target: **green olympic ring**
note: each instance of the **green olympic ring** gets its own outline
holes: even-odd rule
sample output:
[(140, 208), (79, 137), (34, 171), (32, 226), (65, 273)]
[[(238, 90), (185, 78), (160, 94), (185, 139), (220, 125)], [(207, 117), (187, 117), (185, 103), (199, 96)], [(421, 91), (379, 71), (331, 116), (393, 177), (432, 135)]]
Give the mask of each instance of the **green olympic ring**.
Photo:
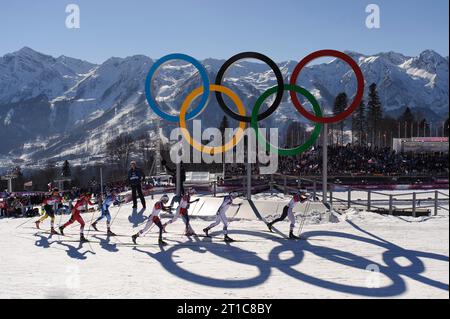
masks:
[[(303, 144), (295, 148), (285, 149), (278, 148), (267, 142), (260, 132), (258, 125), (258, 116), (260, 108), (266, 99), (273, 94), (277, 93), (278, 87), (276, 86), (269, 89), (260, 96), (256, 102), (252, 112), (251, 121), (251, 126), (255, 131), (257, 140), (262, 146), (266, 146), (266, 149), (270, 149), (271, 152), (282, 156), (296, 156), (308, 150), (312, 146), (319, 137), (322, 129), (322, 124), (317, 122), (314, 129), (308, 140)], [(293, 91), (306, 97), (308, 101), (312, 104), (314, 112), (317, 117), (322, 117), (322, 112), (318, 102), (310, 92), (300, 86), (289, 84), (284, 84), (284, 90), (289, 91)]]

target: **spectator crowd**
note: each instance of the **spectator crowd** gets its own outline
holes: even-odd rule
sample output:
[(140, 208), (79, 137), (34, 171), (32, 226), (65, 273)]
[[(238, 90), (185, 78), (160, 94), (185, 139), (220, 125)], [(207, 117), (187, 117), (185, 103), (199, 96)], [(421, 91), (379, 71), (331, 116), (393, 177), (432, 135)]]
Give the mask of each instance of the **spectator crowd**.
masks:
[[(390, 148), (371, 148), (369, 147), (350, 145), (344, 146), (328, 146), (328, 174), (331, 176), (375, 176), (379, 175), (388, 176), (448, 176), (449, 172), (448, 158), (448, 154), (438, 153), (430, 154), (404, 153), (397, 153)], [(296, 157), (279, 157), (279, 173), (287, 175), (319, 176), (322, 172), (322, 149), (319, 147), (302, 154)], [(226, 177), (237, 176), (241, 176), (246, 173), (246, 168), (244, 164), (241, 165), (226, 165)], [(257, 174), (257, 167), (253, 173)]]
[[(48, 194), (44, 192), (15, 193), (9, 193), (6, 191), (0, 193), (0, 217), (28, 217), (37, 216), (39, 213), (39, 208)], [(57, 213), (66, 213), (70, 211), (72, 202), (78, 197), (80, 196), (80, 190), (74, 187), (72, 190), (64, 192), (61, 194), (64, 199), (66, 205), (60, 204), (56, 209)]]

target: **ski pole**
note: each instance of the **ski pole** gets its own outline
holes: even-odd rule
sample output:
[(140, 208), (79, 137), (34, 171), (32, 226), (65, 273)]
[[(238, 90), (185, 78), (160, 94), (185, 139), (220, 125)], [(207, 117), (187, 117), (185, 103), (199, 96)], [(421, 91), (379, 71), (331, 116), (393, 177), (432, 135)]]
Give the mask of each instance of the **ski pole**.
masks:
[(301, 219), (300, 225), (298, 233), (299, 238), (301, 234), (305, 223), (306, 217), (307, 216), (302, 216)]
[(308, 200), (307, 206), (305, 208), (303, 219), (302, 227), (301, 231), (302, 230), (305, 224), (306, 220), (307, 217), (310, 210), (311, 205), (311, 201)]
[[(156, 224), (154, 222), (146, 233), (141, 236), (144, 237), (153, 229), (153, 228)], [(172, 207), (170, 205), (169, 207), (170, 211), (172, 211)], [(151, 218), (151, 214), (150, 216), (147, 218)]]
[[(89, 237), (90, 232), (93, 219), (95, 215), (95, 212), (97, 211), (93, 211), (93, 214), (92, 212), (90, 223), (87, 234), (87, 237)], [(91, 250), (95, 253), (95, 250), (93, 249), (91, 244), (89, 240), (88, 239), (88, 243), (89, 245)]]
[(194, 204), (193, 214), (190, 215), (193, 216), (196, 208), (199, 201), (196, 201), (195, 206)]
[(240, 210), (240, 209), (242, 205), (242, 203), (241, 203), (235, 213), (232, 217), (230, 222), (234, 221), (233, 220), (237, 215)]
[[(203, 207), (205, 203), (205, 201), (204, 201), (197, 211), (197, 213), (200, 212)], [(195, 215), (194, 212), (191, 216)]]
[[(60, 227), (62, 222), (62, 215), (63, 215), (61, 212), (60, 216), (59, 223), (57, 227)], [(61, 234), (59, 233), (58, 233), (58, 239), (60, 242), (61, 238)], [(56, 215), (56, 212), (54, 212), (54, 215)], [(56, 221), (56, 216), (55, 219)]]
[(311, 201), (308, 200), (308, 202), (306, 206), (305, 205), (305, 210), (303, 215), (301, 221), (299, 229), (298, 236), (302, 235), (301, 234), (306, 221), (307, 213), (310, 207)]
[(34, 219), (32, 217), (28, 219), (28, 220), (21, 224), (16, 227), (16, 229), (17, 229), (23, 226), (28, 223), (32, 220)]
[(110, 228), (112, 226), (121, 209), (122, 207), (121, 203), (119, 206), (119, 208), (110, 224)]

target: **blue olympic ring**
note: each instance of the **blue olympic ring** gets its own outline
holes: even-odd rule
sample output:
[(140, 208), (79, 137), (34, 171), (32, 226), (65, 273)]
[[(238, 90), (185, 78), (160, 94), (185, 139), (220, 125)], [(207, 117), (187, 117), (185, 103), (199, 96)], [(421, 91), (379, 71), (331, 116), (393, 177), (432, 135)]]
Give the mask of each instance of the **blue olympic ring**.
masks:
[(203, 83), (204, 91), (200, 102), (197, 107), (190, 112), (186, 115), (187, 120), (191, 120), (200, 115), (207, 105), (208, 103), (210, 92), (210, 81), (206, 70), (202, 64), (197, 60), (190, 56), (183, 54), (170, 54), (163, 57), (156, 62), (152, 65), (146, 78), (145, 85), (145, 95), (148, 103), (151, 109), (160, 117), (170, 122), (179, 122), (178, 116), (172, 115), (166, 113), (161, 110), (156, 102), (153, 98), (151, 90), (151, 83), (155, 75), (160, 67), (165, 63), (171, 60), (182, 60), (192, 64), (198, 70), (201, 77)]

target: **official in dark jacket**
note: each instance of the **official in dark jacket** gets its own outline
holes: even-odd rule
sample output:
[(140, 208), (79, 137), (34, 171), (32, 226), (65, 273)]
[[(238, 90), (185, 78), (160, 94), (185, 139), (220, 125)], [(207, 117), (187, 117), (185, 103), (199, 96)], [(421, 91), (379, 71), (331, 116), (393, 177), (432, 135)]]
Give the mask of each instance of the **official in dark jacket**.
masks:
[(136, 166), (136, 162), (132, 161), (130, 165), (131, 165), (131, 167), (128, 173), (128, 180), (130, 187), (131, 185), (132, 192), (133, 208), (137, 208), (137, 195), (138, 195), (141, 201), (144, 210), (146, 208), (146, 204), (144, 196), (142, 192), (141, 184), (144, 179), (145, 181), (145, 176), (142, 170)]

